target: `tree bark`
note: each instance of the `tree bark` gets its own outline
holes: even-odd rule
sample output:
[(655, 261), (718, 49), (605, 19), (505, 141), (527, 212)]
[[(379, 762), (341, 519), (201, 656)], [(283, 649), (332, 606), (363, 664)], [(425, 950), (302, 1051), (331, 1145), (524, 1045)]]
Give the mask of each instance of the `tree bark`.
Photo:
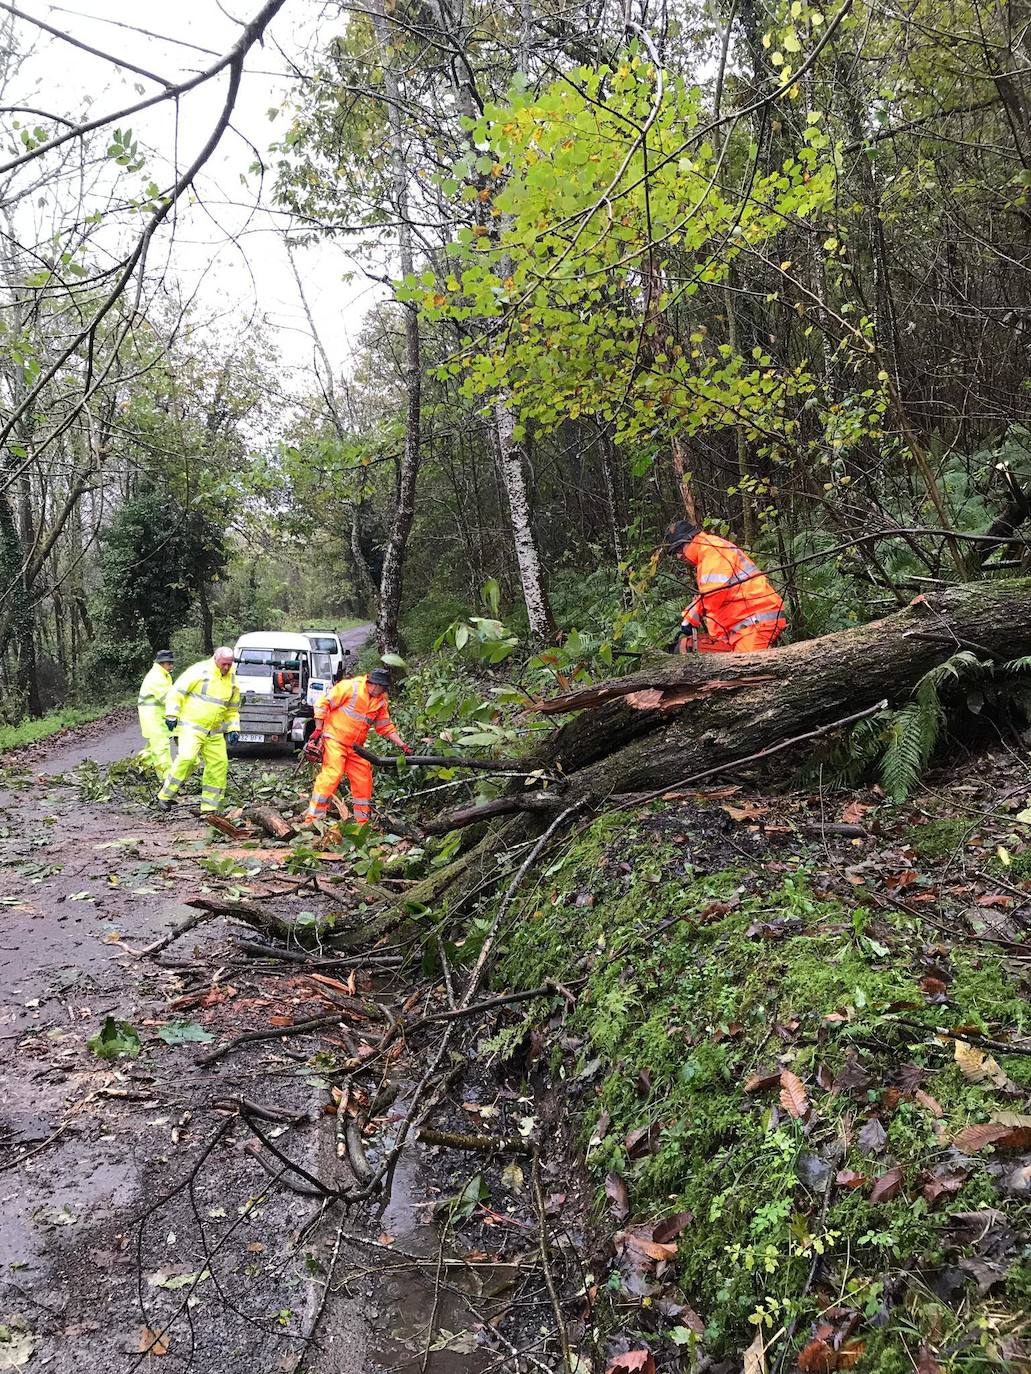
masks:
[[(415, 491), (421, 456), (421, 351), (419, 317), (415, 304), (402, 305), (404, 313), (404, 383), (406, 390), (406, 425), (404, 450), (398, 475), (396, 509), (386, 545), (380, 584), (380, 603), (377, 621), (377, 642), (381, 653), (400, 654), (402, 647), (399, 624), (403, 592), (403, 572), (406, 547), (415, 514)], [(397, 212), (399, 258), (402, 277), (410, 277), (414, 270), (413, 237), (409, 214), (408, 180), (409, 176), (397, 74), (391, 60), (385, 0), (373, 0), (370, 12), (382, 62), (387, 119), (393, 144), (394, 195)]]
[(515, 436), (515, 417), (506, 397), (499, 397), (494, 406), (499, 465), (508, 501), (513, 533), (516, 560), (532, 638), (544, 642), (555, 640), (557, 632), (546, 588), (544, 576), (531, 524), (529, 501), (523, 468), (521, 445)]
[(1003, 661), (1031, 652), (1031, 578), (963, 584), (921, 597), (898, 613), (861, 627), (759, 653), (659, 658), (639, 672), (537, 705), (547, 715), (582, 709), (582, 713), (559, 729), (537, 758), (565, 775), (564, 799), (608, 804), (612, 796), (676, 786), (696, 773), (745, 758), (886, 700), (893, 705), (903, 704), (922, 675), (964, 647), (986, 660)]

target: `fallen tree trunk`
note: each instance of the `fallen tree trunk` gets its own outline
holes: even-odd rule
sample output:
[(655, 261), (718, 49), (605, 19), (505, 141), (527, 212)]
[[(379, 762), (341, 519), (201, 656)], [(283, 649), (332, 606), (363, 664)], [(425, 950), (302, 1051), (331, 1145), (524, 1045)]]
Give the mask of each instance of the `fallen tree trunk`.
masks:
[(674, 786), (698, 772), (751, 756), (886, 700), (894, 706), (905, 702), (923, 675), (963, 647), (990, 661), (1005, 661), (1031, 651), (1031, 578), (959, 585), (926, 595), (889, 617), (852, 629), (760, 653), (671, 657), (662, 664), (539, 704), (536, 709), (548, 715), (580, 710), (541, 750), (539, 761), (564, 775), (563, 798), (601, 804), (618, 795)]

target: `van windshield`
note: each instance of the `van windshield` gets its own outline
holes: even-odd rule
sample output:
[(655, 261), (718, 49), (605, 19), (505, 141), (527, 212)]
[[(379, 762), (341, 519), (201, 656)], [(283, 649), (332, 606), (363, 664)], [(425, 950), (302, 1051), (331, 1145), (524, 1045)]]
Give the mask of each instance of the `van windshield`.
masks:
[(323, 635), (308, 635), (307, 637), (315, 649), (324, 653), (333, 654), (338, 652), (338, 645), (335, 637)]
[(300, 666), (300, 653), (296, 650), (284, 648), (243, 648), (238, 652), (236, 661), (239, 669), (245, 672), (248, 668), (265, 670), (280, 669), (298, 670)]

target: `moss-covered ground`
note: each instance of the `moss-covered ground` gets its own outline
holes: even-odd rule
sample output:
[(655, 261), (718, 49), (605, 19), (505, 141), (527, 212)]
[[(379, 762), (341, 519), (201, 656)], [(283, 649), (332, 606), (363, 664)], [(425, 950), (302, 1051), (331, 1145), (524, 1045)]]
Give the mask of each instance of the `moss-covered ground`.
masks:
[[(739, 1355), (760, 1331), (772, 1363), (784, 1349), (785, 1369), (814, 1338), (802, 1368), (860, 1367), (886, 1374), (939, 1365), (956, 1371), (1019, 1366), (1027, 1356), (1029, 1154), (991, 1147), (965, 1153), (953, 1141), (964, 1127), (1029, 1110), (1031, 1055), (995, 1051), (978, 1082), (978, 1038), (1029, 1043), (1028, 964), (987, 943), (946, 939), (917, 915), (869, 907), (848, 883), (828, 883), (825, 861), (731, 862), (705, 874), (692, 866), (688, 835), (651, 817), (610, 815), (573, 840), (550, 868), (508, 939), (500, 980), (515, 987), (581, 979), (577, 1001), (551, 1051), (550, 1072), (563, 1082), (597, 1191), (598, 1224), (633, 1229), (688, 1212), (673, 1255), (615, 1262), (600, 1284), (597, 1320), (651, 1346), (662, 1367), (692, 1368), (701, 1356)], [(915, 838), (938, 851), (963, 844), (963, 826)], [(805, 1111), (793, 1100), (785, 1073), (801, 1080)]]

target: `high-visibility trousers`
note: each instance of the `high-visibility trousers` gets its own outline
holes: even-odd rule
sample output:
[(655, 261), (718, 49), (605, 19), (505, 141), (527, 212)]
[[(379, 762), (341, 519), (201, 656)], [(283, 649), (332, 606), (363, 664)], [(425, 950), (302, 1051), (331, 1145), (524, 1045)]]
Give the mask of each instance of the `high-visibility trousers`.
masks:
[(323, 763), (315, 781), (305, 818), (306, 824), (325, 818), (332, 798), (346, 773), (351, 793), (354, 819), (361, 826), (369, 821), (373, 787), (372, 765), (356, 753), (353, 748), (332, 737), (323, 736)]
[(225, 737), (218, 726), (210, 730), (181, 719), (178, 726), (178, 750), (176, 759), (165, 778), (159, 793), (159, 800), (173, 800), (199, 761), (203, 761), (202, 784), (200, 814), (219, 812), (223, 803), (228, 773), (228, 758)]
[(138, 707), (139, 724), (145, 742), (143, 750), (136, 756), (142, 767), (152, 769), (162, 781), (172, 769), (171, 738), (160, 709), (151, 706)]
[(786, 627), (786, 619), (782, 616), (767, 613), (760, 616), (751, 617), (730, 629), (726, 638), (716, 638), (701, 630), (697, 634), (697, 649), (699, 653), (724, 652), (755, 652), (769, 649)]

